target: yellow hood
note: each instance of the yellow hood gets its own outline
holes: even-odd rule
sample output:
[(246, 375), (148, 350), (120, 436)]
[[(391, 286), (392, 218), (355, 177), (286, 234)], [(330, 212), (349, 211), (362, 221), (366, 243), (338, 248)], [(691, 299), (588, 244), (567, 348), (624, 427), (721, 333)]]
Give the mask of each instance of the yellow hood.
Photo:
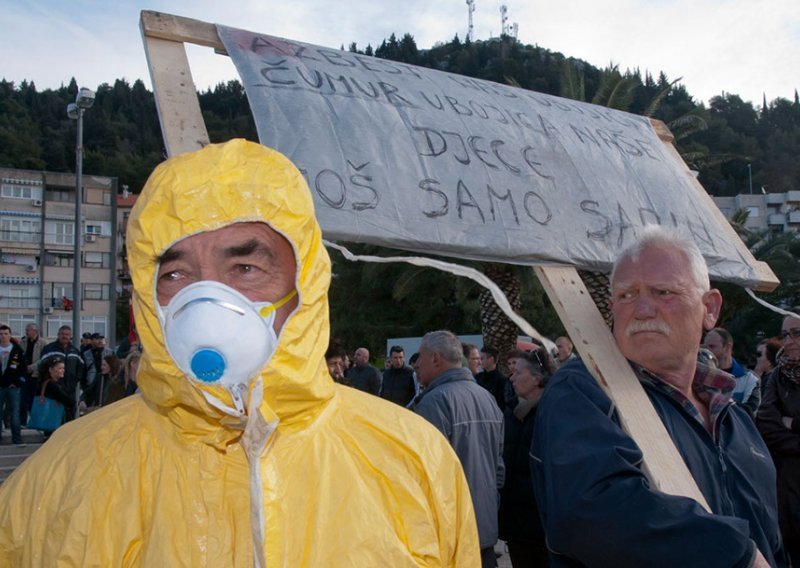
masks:
[(330, 279), (330, 260), (323, 245), (309, 190), (301, 174), (289, 160), (279, 153), (252, 142), (239, 139), (222, 144), (210, 145), (198, 152), (177, 156), (160, 165), (150, 177), (131, 214), (127, 236), (129, 261), (134, 287), (134, 313), (144, 352), (137, 380), (143, 395), (177, 426), (179, 435), (197, 437), (217, 447), (224, 447), (241, 434), (241, 427), (208, 403), (201, 393), (201, 388), (228, 405), (232, 405), (230, 396), (223, 387), (200, 385), (185, 377), (168, 354), (156, 311), (155, 287), (159, 256), (180, 240), (197, 233), (214, 230), (239, 222), (266, 222), (291, 242), (296, 258), (296, 285), (300, 304), (283, 326), (277, 351), (260, 373), (265, 389), (260, 411), (268, 421), (278, 418), (282, 429), (294, 430), (313, 420), (333, 395), (334, 387), (325, 367), (324, 355), (329, 339), (329, 314), (327, 296)]

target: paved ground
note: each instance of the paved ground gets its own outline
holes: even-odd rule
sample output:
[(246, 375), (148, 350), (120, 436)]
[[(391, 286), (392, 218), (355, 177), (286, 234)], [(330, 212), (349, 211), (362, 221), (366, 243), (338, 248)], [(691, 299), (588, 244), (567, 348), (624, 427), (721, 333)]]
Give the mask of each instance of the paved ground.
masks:
[(22, 429), (23, 445), (12, 445), (10, 429), (4, 428), (0, 436), (0, 484), (28, 457), (41, 446), (44, 440), (43, 435), (39, 432), (34, 430)]

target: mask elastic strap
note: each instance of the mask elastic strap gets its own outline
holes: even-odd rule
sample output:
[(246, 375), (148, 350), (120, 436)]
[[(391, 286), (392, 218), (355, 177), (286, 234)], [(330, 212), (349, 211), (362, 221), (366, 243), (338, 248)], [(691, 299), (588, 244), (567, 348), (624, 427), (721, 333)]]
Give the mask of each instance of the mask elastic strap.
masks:
[(294, 289), (281, 299), (275, 303), (264, 307), (259, 310), (259, 314), (263, 317), (267, 317), (271, 313), (282, 307), (284, 305), (297, 295), (297, 291), (298, 290)]

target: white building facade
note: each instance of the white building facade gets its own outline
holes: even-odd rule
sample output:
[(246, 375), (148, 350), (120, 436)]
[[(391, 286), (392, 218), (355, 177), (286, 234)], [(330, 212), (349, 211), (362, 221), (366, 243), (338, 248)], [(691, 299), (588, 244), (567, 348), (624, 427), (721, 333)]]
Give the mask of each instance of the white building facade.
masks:
[(73, 309), (80, 309), (81, 328), (75, 336), (85, 332), (104, 334), (113, 345), (115, 325), (117, 241), (116, 198), (117, 178), (94, 176), (83, 176), (82, 218), (76, 234), (82, 246), (80, 251), (82, 299), (81, 306), (74, 306), (73, 280), (75, 225), (75, 175), (71, 174), (0, 168), (0, 321), (8, 323), (14, 336), (21, 336), (27, 323), (36, 323), (43, 337), (54, 340), (61, 325), (72, 325)]
[(744, 209), (749, 213), (745, 228), (754, 231), (770, 230), (777, 233), (796, 232), (800, 231), (800, 190), (795, 190), (783, 193), (749, 194), (741, 194), (731, 197), (713, 197), (714, 201), (729, 221), (737, 210)]

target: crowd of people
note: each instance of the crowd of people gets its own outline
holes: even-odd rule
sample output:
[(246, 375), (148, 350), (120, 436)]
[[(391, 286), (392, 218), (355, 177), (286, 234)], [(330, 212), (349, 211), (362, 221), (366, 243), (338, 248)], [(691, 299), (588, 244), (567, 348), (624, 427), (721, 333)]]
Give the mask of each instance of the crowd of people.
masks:
[[(0, 416), (4, 416), (10, 428), (12, 444), (23, 445), (21, 430), (27, 423), (36, 397), (45, 397), (63, 405), (65, 422), (137, 392), (135, 375), (141, 353), (138, 342), (126, 342), (115, 352), (106, 346), (104, 335), (97, 333), (84, 333), (79, 347), (72, 344), (72, 327), (65, 325), (59, 328), (56, 340), (49, 343), (39, 335), (39, 328), (35, 323), (26, 325), (24, 337), (14, 337), (8, 324), (0, 324), (0, 361), (2, 365), (0, 377)], [(53, 430), (45, 430), (44, 435), (49, 436)]]
[[(505, 355), (506, 376), (500, 368), (499, 352), (494, 346), (459, 343), (455, 336), (439, 331), (424, 336), (419, 352), (413, 353), (406, 365), (404, 349), (398, 345), (391, 346), (382, 372), (370, 363), (370, 353), (364, 346), (354, 350), (352, 360), (341, 344), (332, 340), (325, 358), (333, 381), (382, 397), (425, 417), (447, 437), (461, 460), (473, 494), (482, 552), (487, 554), (498, 536), (506, 542), (513, 567), (548, 566), (547, 542), (535, 494), (531, 466), (531, 451), (538, 407), (548, 381), (561, 366), (579, 375), (578, 381), (597, 390), (594, 381), (580, 365), (579, 357), (568, 336), (557, 337), (550, 352), (540, 341), (531, 351), (512, 350)], [(783, 549), (773, 542), (770, 563), (781, 566), (790, 557), (800, 564), (800, 418), (800, 314), (785, 317), (780, 335), (760, 340), (753, 358), (755, 365), (750, 370), (733, 356), (734, 338), (724, 327), (712, 327), (690, 353), (696, 353), (696, 372), (712, 375), (722, 370), (733, 382), (713, 388), (724, 393), (725, 400), (750, 416), (737, 430), (749, 430), (739, 436), (749, 441), (757, 428), (777, 468), (778, 517), (784, 544)], [(485, 431), (477, 444), (470, 446), (459, 439), (441, 408), (463, 415), (457, 421)], [(664, 388), (659, 378), (643, 366), (636, 368), (644, 385), (656, 386), (649, 395), (656, 400), (665, 392), (670, 398), (678, 398), (671, 387)], [(450, 355), (450, 365), (436, 370), (433, 380), (420, 368), (430, 351)], [(442, 383), (454, 383), (455, 396), (445, 396), (446, 402), (435, 405), (427, 404), (426, 392)], [(490, 397), (482, 396), (484, 408), (491, 399), (501, 414), (490, 416), (472, 400), (474, 385), (482, 387)], [(702, 414), (702, 422), (711, 428), (713, 437), (716, 420), (724, 425), (725, 404), (720, 404), (715, 416)], [(499, 502), (480, 503), (492, 495), (499, 495)], [(443, 337), (449, 340), (450, 353), (440, 345)], [(584, 397), (570, 393), (571, 405)], [(733, 510), (752, 508), (752, 503), (734, 506)], [(502, 419), (503, 428), (499, 436), (493, 431)], [(483, 469), (474, 467), (476, 460), (485, 462)], [(491, 482), (480, 478), (491, 471)], [(557, 440), (567, 437), (563, 427)], [(502, 448), (501, 460), (496, 460), (498, 448)], [(493, 564), (484, 556), (483, 566)], [(747, 470), (746, 463), (735, 466)], [(541, 486), (543, 496), (549, 491)]]
[[(387, 368), (379, 372), (362, 346), (352, 353), (328, 341), (331, 268), (304, 175), (281, 154), (242, 139), (171, 157), (151, 175), (128, 222), (128, 250), (134, 288), (133, 307), (143, 346), (141, 364), (126, 358), (122, 380), (100, 337), (82, 350), (72, 345), (69, 328), (60, 329), (57, 342), (38, 346), (35, 332), (17, 347), (0, 327), (1, 399), (12, 411), (20, 395), (18, 376), (39, 361), (38, 380), (76, 414), (100, 404), (105, 407), (61, 428), (0, 486), (0, 565), (441, 566), (494, 566), (497, 538), (507, 541), (513, 566), (789, 566), (787, 551), (797, 563), (800, 438), (800, 315), (786, 315), (778, 338), (760, 343), (758, 363), (751, 373), (732, 357), (732, 337), (717, 325), (723, 296), (710, 286), (707, 266), (695, 242), (655, 226), (638, 230), (635, 241), (617, 254), (610, 280), (613, 338), (641, 385), (706, 502), (661, 492), (649, 477), (641, 449), (628, 433), (613, 401), (565, 337), (557, 338), (553, 354), (543, 347), (501, 355), (496, 346), (464, 344), (448, 330), (427, 332), (406, 366), (403, 348), (390, 348)], [(106, 404), (138, 388), (139, 394)]]

